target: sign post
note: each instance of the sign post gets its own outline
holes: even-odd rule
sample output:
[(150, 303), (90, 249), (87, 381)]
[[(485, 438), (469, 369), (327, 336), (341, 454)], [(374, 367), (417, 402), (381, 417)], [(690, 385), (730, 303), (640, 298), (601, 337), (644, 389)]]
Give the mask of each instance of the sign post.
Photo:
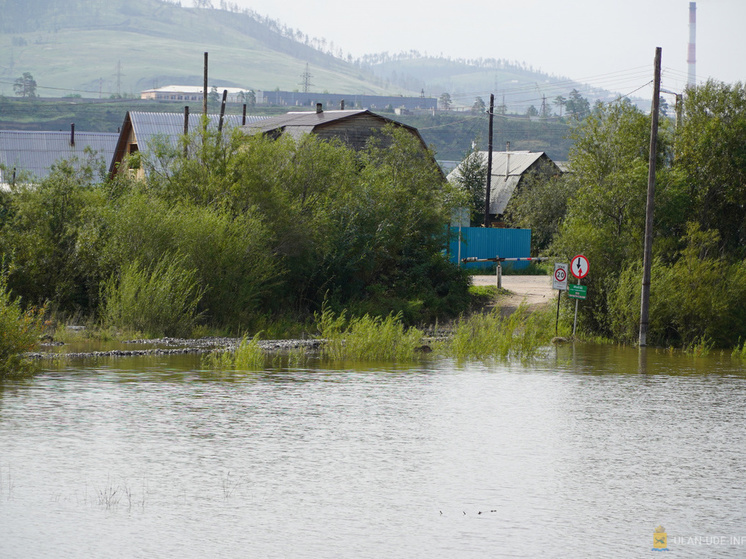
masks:
[(580, 286), (580, 280), (588, 274), (589, 268), (589, 263), (587, 258), (583, 255), (576, 255), (571, 261), (570, 270), (573, 276), (577, 278), (578, 280), (577, 286), (573, 286), (573, 295), (568, 292), (568, 296), (575, 299), (575, 308), (573, 330), (572, 335), (575, 336), (577, 320), (578, 302), (581, 299), (585, 299), (587, 295), (587, 286)]
[(558, 321), (560, 305), (561, 293), (562, 291), (567, 290), (568, 282), (568, 265), (564, 263), (555, 263), (553, 278), (553, 289), (558, 290), (558, 297), (555, 327), (555, 336), (557, 336), (558, 330)]

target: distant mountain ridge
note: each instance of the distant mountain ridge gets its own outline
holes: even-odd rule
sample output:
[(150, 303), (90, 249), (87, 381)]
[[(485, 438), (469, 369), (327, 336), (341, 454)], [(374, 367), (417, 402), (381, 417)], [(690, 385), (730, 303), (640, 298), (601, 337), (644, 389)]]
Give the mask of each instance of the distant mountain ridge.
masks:
[[(47, 97), (81, 95), (86, 97), (139, 96), (140, 91), (166, 85), (201, 85), (203, 52), (209, 52), (210, 85), (268, 90), (302, 90), (307, 84), (309, 91), (379, 95), (436, 96), (448, 91), (457, 106), (470, 107), (476, 97), (486, 98), (492, 90), (511, 112), (523, 112), (527, 106), (551, 101), (550, 95), (565, 95), (584, 86), (566, 79), (549, 76), (524, 65), (501, 60), (464, 61), (430, 57), (413, 51), (404, 55), (373, 54), (355, 60), (332, 43), (307, 36), (276, 21), (221, 1), (221, 9), (211, 9), (209, 0), (201, 0), (197, 9), (164, 0), (67, 0), (0, 0), (0, 94), (12, 96), (12, 82), (24, 72), (31, 72), (38, 84), (38, 94)], [(609, 94), (583, 89), (583, 94), (595, 99)], [(309, 77), (304, 83), (307, 64)]]

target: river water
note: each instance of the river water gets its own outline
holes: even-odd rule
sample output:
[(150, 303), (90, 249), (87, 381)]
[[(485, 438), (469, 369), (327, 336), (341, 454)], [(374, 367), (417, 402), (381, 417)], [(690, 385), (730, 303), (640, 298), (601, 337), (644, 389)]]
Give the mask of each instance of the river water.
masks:
[(4, 559), (63, 558), (202, 558), (207, 557), (328, 558), (654, 557), (654, 529), (664, 527), (671, 557), (746, 557), (746, 373), (743, 365), (720, 355), (703, 358), (606, 346), (579, 345), (552, 348), (531, 363), (457, 363), (439, 359), (408, 366), (357, 364), (341, 367), (313, 363), (301, 369), (275, 367), (259, 373), (215, 374), (201, 371), (198, 357), (116, 359), (70, 363), (46, 371), (32, 379), (0, 382), (0, 556)]

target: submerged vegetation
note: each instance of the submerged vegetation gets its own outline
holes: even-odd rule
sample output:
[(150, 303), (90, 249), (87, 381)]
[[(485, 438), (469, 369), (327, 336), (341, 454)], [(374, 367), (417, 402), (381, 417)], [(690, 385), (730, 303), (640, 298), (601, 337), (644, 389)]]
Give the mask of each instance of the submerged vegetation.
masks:
[(23, 357), (23, 353), (32, 350), (36, 344), (42, 331), (43, 309), (30, 308), (24, 311), (21, 307), (19, 298), (13, 298), (7, 288), (5, 275), (0, 275), (0, 379), (7, 377), (26, 374), (34, 370), (34, 363)]
[(553, 335), (553, 326), (552, 313), (545, 309), (541, 311), (531, 312), (525, 305), (521, 305), (516, 311), (508, 316), (504, 316), (497, 310), (484, 314), (475, 314), (469, 317), (460, 318), (454, 325), (452, 337), (444, 342), (442, 352), (456, 359), (483, 359), (490, 358), (509, 359), (525, 359), (533, 357), (539, 348), (548, 344)]
[(318, 317), (318, 327), (323, 340), (322, 353), (324, 357), (334, 360), (391, 361), (410, 361), (414, 359), (423, 339), (423, 333), (417, 328), (403, 326), (401, 312), (395, 315), (391, 314), (384, 318), (367, 316), (347, 318), (344, 312), (338, 315), (326, 307)]

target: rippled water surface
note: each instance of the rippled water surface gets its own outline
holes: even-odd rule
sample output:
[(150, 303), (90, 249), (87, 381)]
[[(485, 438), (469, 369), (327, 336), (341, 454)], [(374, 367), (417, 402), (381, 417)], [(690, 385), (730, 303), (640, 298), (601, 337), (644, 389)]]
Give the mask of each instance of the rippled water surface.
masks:
[(219, 375), (200, 371), (199, 357), (139, 358), (70, 364), (28, 380), (0, 383), (0, 558), (216, 557), (371, 558), (394, 557), (652, 557), (654, 528), (664, 526), (672, 557), (746, 557), (746, 371), (727, 357), (696, 358), (599, 346), (552, 348), (548, 355), (529, 364), (459, 364), (438, 360), (414, 366), (358, 365), (343, 369), (326, 366)]

